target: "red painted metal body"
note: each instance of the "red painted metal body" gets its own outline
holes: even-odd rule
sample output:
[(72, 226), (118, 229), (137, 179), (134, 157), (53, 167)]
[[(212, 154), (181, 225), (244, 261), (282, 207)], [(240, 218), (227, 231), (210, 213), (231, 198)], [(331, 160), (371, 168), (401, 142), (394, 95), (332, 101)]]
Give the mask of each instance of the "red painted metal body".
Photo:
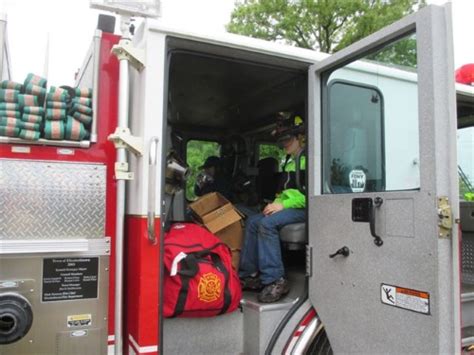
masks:
[(106, 199), (106, 211), (105, 230), (106, 236), (111, 237), (112, 243), (110, 266), (109, 305), (109, 334), (113, 334), (114, 326), (114, 249), (116, 222), (116, 181), (114, 177), (114, 166), (116, 154), (114, 145), (106, 139), (115, 130), (117, 126), (119, 62), (111, 53), (112, 46), (118, 42), (119, 37), (112, 34), (103, 33), (100, 46), (99, 83), (98, 109), (97, 141), (88, 148), (68, 148), (73, 154), (60, 154), (62, 147), (52, 146), (29, 145), (29, 153), (18, 153), (12, 152), (13, 144), (0, 144), (0, 157), (14, 159), (58, 161), (103, 164), (107, 166)]
[[(126, 269), (125, 296), (125, 315), (124, 330), (124, 344), (127, 340), (129, 345), (137, 353), (157, 354), (158, 340), (159, 315), (158, 311), (159, 297), (159, 244), (154, 245), (148, 240), (147, 231), (147, 218), (140, 216), (126, 216), (125, 249)], [(159, 240), (160, 230), (160, 222), (158, 218), (155, 223), (157, 240)], [(128, 347), (124, 346), (124, 350), (128, 350)]]

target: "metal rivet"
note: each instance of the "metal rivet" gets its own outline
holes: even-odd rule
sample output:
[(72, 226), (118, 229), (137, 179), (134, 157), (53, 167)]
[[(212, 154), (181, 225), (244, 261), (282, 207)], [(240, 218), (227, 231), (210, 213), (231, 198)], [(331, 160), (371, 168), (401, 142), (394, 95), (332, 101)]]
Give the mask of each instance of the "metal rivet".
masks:
[(108, 269), (106, 266), (105, 271), (109, 271), (109, 267)]
[(32, 289), (28, 290), (32, 293), (34, 292), (34, 289)]

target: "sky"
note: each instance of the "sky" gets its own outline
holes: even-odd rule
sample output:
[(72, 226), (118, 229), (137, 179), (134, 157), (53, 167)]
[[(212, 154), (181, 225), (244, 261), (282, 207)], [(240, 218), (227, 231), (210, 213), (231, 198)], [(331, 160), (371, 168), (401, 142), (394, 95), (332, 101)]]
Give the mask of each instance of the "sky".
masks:
[[(11, 68), (13, 80), (22, 81), (30, 71), (42, 75), (45, 67), (45, 54), (49, 37), (49, 47), (48, 80), (50, 85), (71, 85), (74, 81), (74, 74), (81, 66), (92, 39), (97, 22), (97, 17), (100, 12), (89, 8), (89, 0), (0, 0), (0, 13), (6, 13), (8, 22), (8, 39), (12, 64)], [(225, 24), (229, 22), (231, 12), (234, 6), (234, 0), (161, 0), (162, 16), (160, 22), (190, 30), (197, 29), (201, 32), (219, 33), (225, 31)], [(474, 25), (473, 19), (474, 9), (474, 0), (452, 0), (454, 25), (455, 68), (467, 63), (474, 63), (474, 47), (473, 43)], [(447, 0), (427, 0), (428, 3), (442, 4)]]

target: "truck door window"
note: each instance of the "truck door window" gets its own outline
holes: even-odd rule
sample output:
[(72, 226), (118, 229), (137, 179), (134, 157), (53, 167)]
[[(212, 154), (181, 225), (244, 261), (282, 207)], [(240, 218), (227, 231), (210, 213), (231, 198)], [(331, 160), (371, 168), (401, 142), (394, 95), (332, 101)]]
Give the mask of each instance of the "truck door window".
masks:
[(345, 66), (331, 73), (325, 93), (328, 98), (323, 124), (323, 193), (345, 193), (372, 192), (419, 189), (419, 165), (418, 114), (416, 60), (416, 41), (413, 35), (385, 48), (374, 54)]
[(186, 198), (189, 200), (195, 200), (197, 197), (194, 192), (194, 187), (196, 183), (196, 179), (201, 170), (199, 169), (204, 163), (208, 157), (213, 156), (220, 156), (220, 144), (216, 142), (211, 141), (197, 140), (191, 140), (187, 142), (186, 157), (186, 161), (190, 168), (191, 172), (187, 180), (186, 187)]
[(465, 200), (474, 201), (474, 127), (469, 127), (458, 130), (457, 135), (458, 161), (459, 185), (460, 199)]

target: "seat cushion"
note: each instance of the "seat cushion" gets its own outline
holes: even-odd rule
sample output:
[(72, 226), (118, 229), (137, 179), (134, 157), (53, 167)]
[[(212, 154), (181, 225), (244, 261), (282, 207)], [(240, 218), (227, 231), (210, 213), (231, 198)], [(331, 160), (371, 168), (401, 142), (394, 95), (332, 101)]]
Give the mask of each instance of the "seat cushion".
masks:
[(306, 223), (295, 223), (293, 224), (289, 224), (283, 227), (279, 232), (280, 236), (280, 240), (284, 243), (307, 244)]

